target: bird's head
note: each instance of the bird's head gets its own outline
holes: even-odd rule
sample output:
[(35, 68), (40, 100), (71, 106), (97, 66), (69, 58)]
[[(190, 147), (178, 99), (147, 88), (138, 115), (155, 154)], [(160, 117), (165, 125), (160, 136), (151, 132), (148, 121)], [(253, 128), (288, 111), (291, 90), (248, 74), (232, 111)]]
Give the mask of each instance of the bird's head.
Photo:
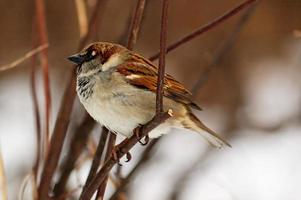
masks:
[(88, 75), (93, 74), (97, 72), (106, 71), (124, 62), (127, 58), (129, 54), (129, 50), (122, 46), (121, 45), (103, 42), (97, 42), (91, 44), (78, 53), (70, 56), (68, 59), (77, 65), (78, 68), (77, 71), (79, 75)]

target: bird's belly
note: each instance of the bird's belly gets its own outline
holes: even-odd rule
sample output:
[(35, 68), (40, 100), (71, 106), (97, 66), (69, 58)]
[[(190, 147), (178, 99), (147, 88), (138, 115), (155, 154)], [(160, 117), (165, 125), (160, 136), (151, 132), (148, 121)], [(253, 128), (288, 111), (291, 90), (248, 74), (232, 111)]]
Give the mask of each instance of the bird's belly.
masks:
[(114, 132), (119, 133), (129, 138), (132, 134), (133, 129), (140, 125), (147, 123), (154, 115), (154, 102), (145, 102), (148, 100), (142, 97), (128, 96), (124, 96), (121, 94), (117, 95), (115, 94), (104, 97), (100, 95), (94, 93), (90, 98), (86, 99), (81, 99), (81, 101), (88, 113), (97, 121), (101, 124), (105, 126), (109, 129)]

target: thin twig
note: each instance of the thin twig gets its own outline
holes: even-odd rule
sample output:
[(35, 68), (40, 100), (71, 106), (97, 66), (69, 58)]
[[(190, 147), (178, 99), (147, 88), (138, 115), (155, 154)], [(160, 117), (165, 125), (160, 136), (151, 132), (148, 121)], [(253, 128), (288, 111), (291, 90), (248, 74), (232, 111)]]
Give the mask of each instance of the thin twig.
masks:
[[(104, 161), (105, 159), (105, 161), (109, 159), (109, 158), (112, 153), (116, 140), (116, 135), (114, 133), (110, 133), (108, 141), (106, 153)], [(109, 176), (108, 175), (99, 187), (95, 200), (103, 200)]]
[(45, 49), (48, 48), (49, 45), (48, 44), (44, 44), (30, 51), (23, 56), (19, 58), (11, 63), (0, 67), (0, 72), (8, 70), (16, 67), (23, 62), (28, 59), (39, 53)]
[[(47, 199), (49, 198), (48, 194), (53, 176), (58, 163), (61, 152), (65, 138), (70, 119), (72, 108), (76, 94), (75, 89), (75, 85), (76, 80), (75, 75), (75, 68), (71, 71), (69, 81), (66, 88), (64, 92), (62, 103), (61, 103), (55, 126), (51, 140), (51, 144), (50, 146), (48, 155), (43, 169), (42, 174), (41, 180), (39, 188), (39, 199)], [(84, 38), (82, 38), (79, 44), (79, 49), (83, 48), (83, 47), (91, 34), (91, 28), (96, 22), (97, 16), (101, 6), (100, 2), (104, 0), (98, 0), (98, 1), (90, 19), (88, 32)]]
[(75, 95), (75, 78), (74, 74), (69, 74), (72, 76), (68, 79), (71, 80), (68, 84), (66, 89), (63, 95), (63, 101), (61, 105), (55, 125), (50, 145), (49, 152), (46, 158), (42, 173), (39, 189), (39, 199), (45, 200), (49, 198), (48, 194), (53, 176), (58, 163), (59, 158), (62, 150), (64, 140), (66, 135), (66, 131), (70, 120), (70, 116), (73, 104), (74, 99)]
[[(49, 129), (51, 110), (51, 93), (50, 89), (49, 72), (49, 66), (48, 53), (47, 49), (45, 49), (40, 53), (41, 57), (41, 63), (43, 75), (44, 94), (45, 100), (45, 136), (44, 140), (45, 144), (45, 156), (47, 152), (49, 145)], [(44, 0), (35, 0), (36, 16), (37, 23), (37, 27), (39, 38), (39, 42), (42, 46), (42, 44), (47, 44), (48, 42), (47, 29), (46, 22), (46, 18), (44, 4)]]
[[(105, 179), (112, 168), (117, 162), (117, 160), (111, 155), (109, 159), (105, 162), (103, 166), (91, 182), (82, 193), (80, 199), (81, 200), (83, 200), (90, 199), (95, 192), (99, 186)], [(145, 136), (152, 130), (162, 123), (167, 119), (172, 116), (172, 109), (167, 112), (162, 114), (157, 115), (149, 122), (143, 126), (139, 129), (141, 137)], [(135, 146), (138, 142), (136, 135), (134, 135), (120, 143), (117, 147), (120, 151), (116, 151), (117, 158), (120, 159)]]
[[(247, 7), (251, 4), (259, 0), (247, 0), (234, 8), (230, 10), (221, 16), (211, 21), (205, 25), (200, 27), (191, 33), (187, 35), (175, 42), (170, 45), (168, 45), (166, 54), (174, 50), (178, 47), (190, 41), (196, 37), (212, 29), (221, 23), (225, 21), (229, 18), (235, 15), (241, 11), (243, 9)], [(159, 57), (160, 53), (159, 52), (149, 57), (151, 58), (148, 58), (153, 61), (154, 60), (155, 60)]]
[(167, 29), (168, 9), (169, 4), (169, 0), (164, 0), (163, 2), (161, 18), (161, 25), (160, 44), (160, 50), (159, 63), (157, 84), (156, 97), (156, 114), (162, 113), (163, 111), (163, 95), (160, 95), (164, 93), (163, 89), (165, 76), (165, 63), (166, 47)]
[(140, 31), (140, 27), (144, 11), (145, 5), (145, 0), (138, 0), (133, 17), (130, 30), (130, 34), (128, 38), (127, 44), (127, 48), (131, 50), (132, 50), (137, 40), (139, 29)]
[[(37, 185), (39, 172), (39, 168), (40, 162), (42, 158), (41, 155), (43, 147), (42, 140), (41, 126), (40, 117), (40, 111), (39, 109), (36, 85), (36, 57), (34, 54), (32, 57), (32, 63), (30, 73), (30, 85), (34, 110), (35, 121), (36, 135), (36, 144), (37, 148), (36, 153), (36, 159), (33, 168), (33, 173), (35, 184), (36, 185)], [(35, 41), (32, 42), (35, 43)], [(37, 189), (36, 187), (35, 190)]]
[(55, 185), (54, 190), (54, 194), (56, 197), (62, 195), (63, 192), (64, 194), (65, 187), (71, 173), (79, 156), (82, 152), (85, 147), (90, 134), (95, 125), (94, 119), (93, 119), (87, 114), (86, 114), (81, 124), (76, 128), (76, 132), (75, 132), (70, 144), (70, 147), (68, 151), (66, 159), (63, 161), (61, 173), (60, 177)]
[(102, 131), (97, 148), (93, 159), (91, 167), (89, 171), (89, 173), (87, 177), (86, 182), (84, 186), (84, 189), (86, 185), (90, 184), (91, 181), (96, 174), (98, 169), (100, 165), (102, 155), (104, 151), (106, 142), (108, 137), (109, 133), (108, 129), (104, 128), (103, 127)]
[(193, 94), (197, 94), (200, 89), (208, 79), (210, 74), (215, 67), (220, 66), (220, 64), (225, 56), (233, 47), (235, 43), (239, 37), (238, 36), (240, 33), (242, 29), (247, 22), (250, 17), (253, 13), (257, 4), (254, 4), (245, 11), (236, 24), (233, 30), (214, 57), (212, 61), (211, 66), (207, 67), (205, 71), (201, 73), (195, 84), (191, 90)]

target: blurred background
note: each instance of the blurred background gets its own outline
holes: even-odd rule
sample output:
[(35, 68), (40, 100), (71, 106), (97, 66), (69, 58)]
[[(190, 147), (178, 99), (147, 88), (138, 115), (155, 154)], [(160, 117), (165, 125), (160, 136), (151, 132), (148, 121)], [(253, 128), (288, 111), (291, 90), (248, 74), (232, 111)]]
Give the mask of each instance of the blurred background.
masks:
[[(131, 180), (124, 193), (124, 199), (137, 200), (168, 200), (226, 200), (243, 199), (272, 200), (283, 199), (294, 200), (301, 199), (301, 160), (300, 156), (301, 146), (301, 0), (265, 0), (244, 10), (208, 32), (194, 39), (168, 54), (166, 70), (191, 90), (198, 81), (198, 89), (193, 90), (195, 98), (204, 111), (196, 113), (207, 125), (225, 137), (233, 148), (217, 149), (211, 148), (198, 134), (181, 130), (175, 130), (170, 134), (162, 137), (151, 152), (151, 157), (139, 170)], [(0, 71), (0, 147), (3, 160), (8, 199), (17, 199), (24, 178), (31, 173), (36, 153), (36, 135), (34, 111), (30, 86), (30, 77), (32, 61), (29, 59), (11, 70)], [(61, 0), (45, 1), (45, 8), (49, 46), (48, 51), (52, 108), (50, 123), (50, 133), (52, 132), (62, 97), (72, 66), (65, 58), (77, 51), (80, 35), (75, 0)], [(0, 40), (0, 67), (12, 62), (32, 49), (37, 34), (33, 24), (35, 17), (35, 1), (15, 1), (1, 0), (0, 24), (2, 28)], [(242, 2), (241, 0), (172, 0), (170, 4), (168, 30), (168, 45), (224, 13)], [(105, 11), (99, 16), (99, 25), (96, 25), (92, 41), (106, 41), (125, 44), (132, 13), (138, 1), (132, 0), (108, 0)], [(157, 52), (159, 48), (161, 0), (147, 0), (141, 28), (134, 50), (147, 57)], [(72, 113), (71, 122), (61, 158), (66, 157), (70, 137), (82, 119), (84, 111), (77, 98)], [(92, 159), (84, 160), (73, 174), (68, 184), (70, 189), (83, 185)], [(42, 126), (43, 127), (45, 107), (41, 67), (37, 67), (36, 83)], [(129, 163), (124, 163), (121, 172), (122, 177), (127, 175), (135, 165), (145, 147), (138, 145), (132, 150), (133, 160)], [(97, 0), (85, 0), (87, 14), (90, 14)], [(112, 177), (106, 195), (106, 200), (112, 195), (116, 186)], [(98, 141), (100, 125), (93, 129), (93, 135), (90, 140)], [(31, 199), (30, 189), (25, 187), (24, 199)], [(77, 199), (78, 192), (74, 192), (69, 199)], [(86, 147), (87, 152), (94, 151)]]

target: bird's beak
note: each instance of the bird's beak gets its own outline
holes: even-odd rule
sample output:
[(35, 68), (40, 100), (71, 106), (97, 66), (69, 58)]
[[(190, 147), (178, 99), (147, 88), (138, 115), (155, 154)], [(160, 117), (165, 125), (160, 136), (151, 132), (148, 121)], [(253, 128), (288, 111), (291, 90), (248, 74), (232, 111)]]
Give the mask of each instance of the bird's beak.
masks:
[(84, 57), (78, 54), (74, 54), (76, 55), (72, 55), (68, 57), (68, 61), (69, 60), (74, 63), (78, 65), (81, 65), (83, 63), (84, 59)]

